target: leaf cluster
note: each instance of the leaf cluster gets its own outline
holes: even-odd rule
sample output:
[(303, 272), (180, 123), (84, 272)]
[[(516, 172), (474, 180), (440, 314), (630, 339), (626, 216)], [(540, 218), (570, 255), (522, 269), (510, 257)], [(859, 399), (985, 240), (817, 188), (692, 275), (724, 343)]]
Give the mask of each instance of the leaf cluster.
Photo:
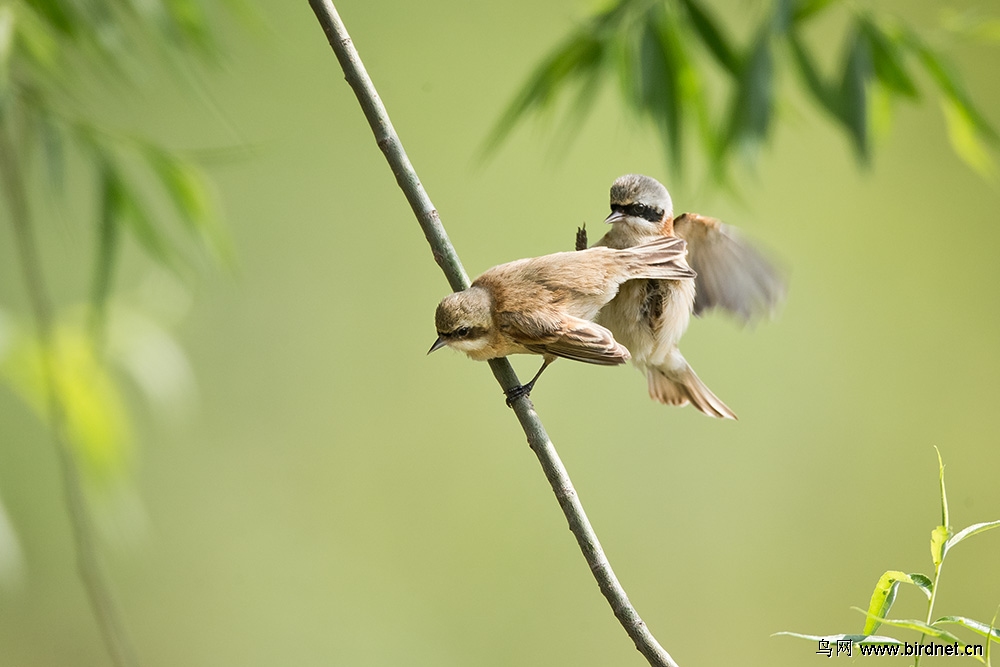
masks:
[[(880, 15), (846, 0), (772, 0), (743, 43), (733, 37), (704, 0), (618, 0), (589, 18), (541, 61), (499, 119), (485, 148), (492, 151), (528, 114), (552, 109), (560, 98), (576, 91), (567, 111), (566, 136), (570, 136), (592, 107), (602, 81), (616, 77), (623, 102), (634, 114), (656, 127), (673, 172), (681, 177), (686, 167), (685, 136), (692, 135), (708, 161), (714, 181), (725, 185), (734, 156), (753, 157), (774, 132), (776, 110), (785, 93), (781, 87), (781, 69), (794, 69), (805, 92), (846, 135), (862, 165), (871, 159), (873, 129), (888, 124), (891, 105), (897, 101), (920, 102), (928, 88), (940, 97), (952, 146), (958, 155), (981, 174), (992, 175), (995, 167), (988, 147), (1000, 144), (1000, 137), (971, 99), (956, 71), (944, 54), (898, 17)], [(804, 32), (836, 8), (847, 15), (840, 61), (833, 75), (825, 75)], [(989, 22), (976, 22), (963, 28), (988, 34)], [(721, 80), (721, 92), (712, 94), (714, 80)]]
[[(966, 644), (946, 627), (952, 625), (959, 625), (976, 634), (988, 639), (985, 657), (973, 656), (982, 663), (989, 665), (990, 647), (992, 642), (1000, 643), (1000, 631), (996, 627), (996, 617), (989, 623), (962, 616), (950, 615), (940, 617), (933, 621), (934, 607), (939, 586), (942, 566), (951, 549), (968, 538), (1000, 526), (1000, 520), (977, 523), (956, 532), (952, 532), (944, 474), (944, 464), (938, 451), (939, 475), (939, 488), (941, 503), (941, 523), (931, 531), (930, 548), (934, 571), (933, 579), (923, 574), (890, 570), (881, 575), (873, 590), (867, 610), (852, 608), (866, 616), (866, 621), (861, 633), (856, 635), (811, 635), (789, 632), (775, 633), (815, 641), (835, 642), (849, 638), (853, 643), (901, 643), (898, 639), (874, 635), (883, 624), (920, 633), (921, 643), (925, 637), (932, 637), (948, 644), (956, 644), (964, 650)], [(923, 620), (911, 619), (890, 619), (888, 615), (896, 599), (900, 584), (912, 585), (928, 599), (927, 619)], [(919, 665), (919, 655), (915, 661)]]
[[(89, 325), (75, 315), (60, 318), (47, 345), (9, 315), (6, 346), (0, 329), (0, 379), (44, 417), (48, 415), (41, 364), (48, 364), (58, 388), (68, 437), (87, 467), (99, 477), (120, 472), (127, 453), (128, 416), (113, 376), (103, 366), (102, 352), (106, 314), (124, 238), (131, 238), (153, 262), (176, 272), (190, 263), (183, 240), (186, 236), (220, 262), (231, 263), (232, 254), (207, 178), (192, 158), (148, 139), (109, 131), (90, 115), (79, 98), (81, 81), (104, 82), (124, 96), (140, 89), (143, 75), (152, 62), (165, 63), (189, 82), (193, 63), (214, 60), (220, 47), (211, 31), (211, 4), (196, 0), (0, 0), (0, 155), (25, 192), (6, 192), (8, 213), (30, 217), (23, 224), (43, 223), (38, 200), (29, 199), (36, 189), (22, 186), (32, 174), (44, 175), (47, 198), (59, 201), (67, 189), (67, 164), (84, 165), (94, 209), (74, 208), (74, 213), (93, 226), (95, 242), (89, 292)], [(14, 198), (27, 202), (25, 212), (14, 211)], [(229, 0), (230, 9), (241, 11), (236, 0)]]

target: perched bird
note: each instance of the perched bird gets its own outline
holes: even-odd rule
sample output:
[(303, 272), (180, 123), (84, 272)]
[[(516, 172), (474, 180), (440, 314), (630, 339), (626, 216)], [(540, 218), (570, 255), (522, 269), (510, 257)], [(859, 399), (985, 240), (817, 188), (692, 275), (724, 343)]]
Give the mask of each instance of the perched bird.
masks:
[(594, 248), (577, 252), (564, 252), (514, 261), (491, 268), (475, 280), (468, 289), (448, 295), (438, 305), (435, 318), (438, 337), (427, 354), (448, 345), (475, 360), (486, 360), (514, 354), (539, 354), (544, 356), (542, 367), (530, 382), (507, 392), (509, 404), (521, 396), (528, 394), (545, 368), (558, 357), (602, 365), (624, 364), (630, 357), (629, 351), (615, 340), (611, 332), (592, 321), (602, 307), (615, 297), (621, 284), (631, 279), (692, 280), (695, 274), (685, 262), (685, 241), (674, 237), (659, 237), (630, 249)]
[(746, 322), (760, 315), (772, 313), (784, 294), (784, 282), (778, 270), (759, 252), (730, 227), (713, 218), (687, 212), (674, 219), (672, 201), (666, 187), (651, 177), (631, 174), (619, 177), (610, 189), (611, 213), (605, 221), (613, 228), (595, 243), (595, 247), (628, 248), (664, 238), (681, 238), (687, 242), (687, 263), (697, 273), (696, 277), (636, 280), (625, 283), (611, 302), (600, 311), (595, 321), (611, 330), (615, 338), (631, 352), (633, 364), (647, 375), (650, 397), (662, 403), (672, 405), (692, 404), (708, 416), (736, 419), (736, 415), (699, 378), (678, 349), (679, 341), (688, 326), (691, 313), (698, 315), (719, 306)]

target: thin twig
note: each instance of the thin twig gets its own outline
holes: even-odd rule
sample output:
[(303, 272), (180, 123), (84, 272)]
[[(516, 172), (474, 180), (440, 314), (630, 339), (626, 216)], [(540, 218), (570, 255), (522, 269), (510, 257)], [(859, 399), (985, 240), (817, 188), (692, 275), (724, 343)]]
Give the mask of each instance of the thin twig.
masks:
[(30, 219), (26, 189), (7, 128), (0, 124), (0, 180), (5, 196), (29, 299), (34, 318), (44, 382), (48, 396), (50, 424), (55, 448), (63, 480), (66, 504), (74, 537), (77, 565), (108, 651), (117, 667), (131, 667), (138, 664), (132, 644), (125, 630), (108, 581), (101, 568), (93, 526), (88, 510), (78, 469), (66, 435), (65, 410), (52, 358), (57, 354), (52, 309), (48, 298), (38, 249)]
[[(388, 115), (331, 0), (309, 0), (374, 133), (378, 145), (384, 154), (423, 230), (437, 262), (444, 272), (452, 288), (457, 291), (469, 287), (468, 277), (441, 223), (437, 212), (420, 182), (389, 119)], [(600, 588), (620, 622), (640, 653), (655, 667), (678, 667), (670, 655), (657, 642), (635, 610), (614, 573), (584, 510), (570, 479), (530, 400), (525, 397), (514, 401), (513, 407), (530, 445), (538, 458), (576, 539)], [(493, 374), (505, 391), (520, 384), (509, 362), (503, 358), (489, 361)]]

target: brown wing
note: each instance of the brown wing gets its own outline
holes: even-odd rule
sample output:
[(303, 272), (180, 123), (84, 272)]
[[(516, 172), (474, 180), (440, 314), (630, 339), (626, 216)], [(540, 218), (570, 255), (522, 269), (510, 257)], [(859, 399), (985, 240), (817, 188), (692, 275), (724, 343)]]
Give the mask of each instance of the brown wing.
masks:
[(781, 273), (770, 260), (732, 228), (716, 219), (685, 212), (674, 220), (675, 234), (688, 242), (688, 263), (697, 272), (694, 311), (696, 315), (716, 307), (722, 307), (746, 323), (762, 315), (771, 315), (785, 294), (785, 283)]
[(625, 363), (630, 357), (628, 350), (615, 341), (610, 331), (601, 326), (589, 321), (549, 311), (532, 313), (514, 312), (497, 312), (495, 319), (498, 329), (529, 350), (539, 354), (556, 356), (599, 365), (617, 365)]

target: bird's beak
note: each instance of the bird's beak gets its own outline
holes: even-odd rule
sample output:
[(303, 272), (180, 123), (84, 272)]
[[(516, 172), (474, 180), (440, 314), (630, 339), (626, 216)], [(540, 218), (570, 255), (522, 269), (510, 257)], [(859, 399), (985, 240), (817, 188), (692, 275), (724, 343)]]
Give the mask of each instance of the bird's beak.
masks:
[(603, 221), (607, 224), (612, 224), (619, 221), (623, 220), (625, 216), (622, 212), (618, 211), (614, 211)]
[(426, 354), (429, 354), (445, 346), (446, 342), (442, 336), (439, 336)]

